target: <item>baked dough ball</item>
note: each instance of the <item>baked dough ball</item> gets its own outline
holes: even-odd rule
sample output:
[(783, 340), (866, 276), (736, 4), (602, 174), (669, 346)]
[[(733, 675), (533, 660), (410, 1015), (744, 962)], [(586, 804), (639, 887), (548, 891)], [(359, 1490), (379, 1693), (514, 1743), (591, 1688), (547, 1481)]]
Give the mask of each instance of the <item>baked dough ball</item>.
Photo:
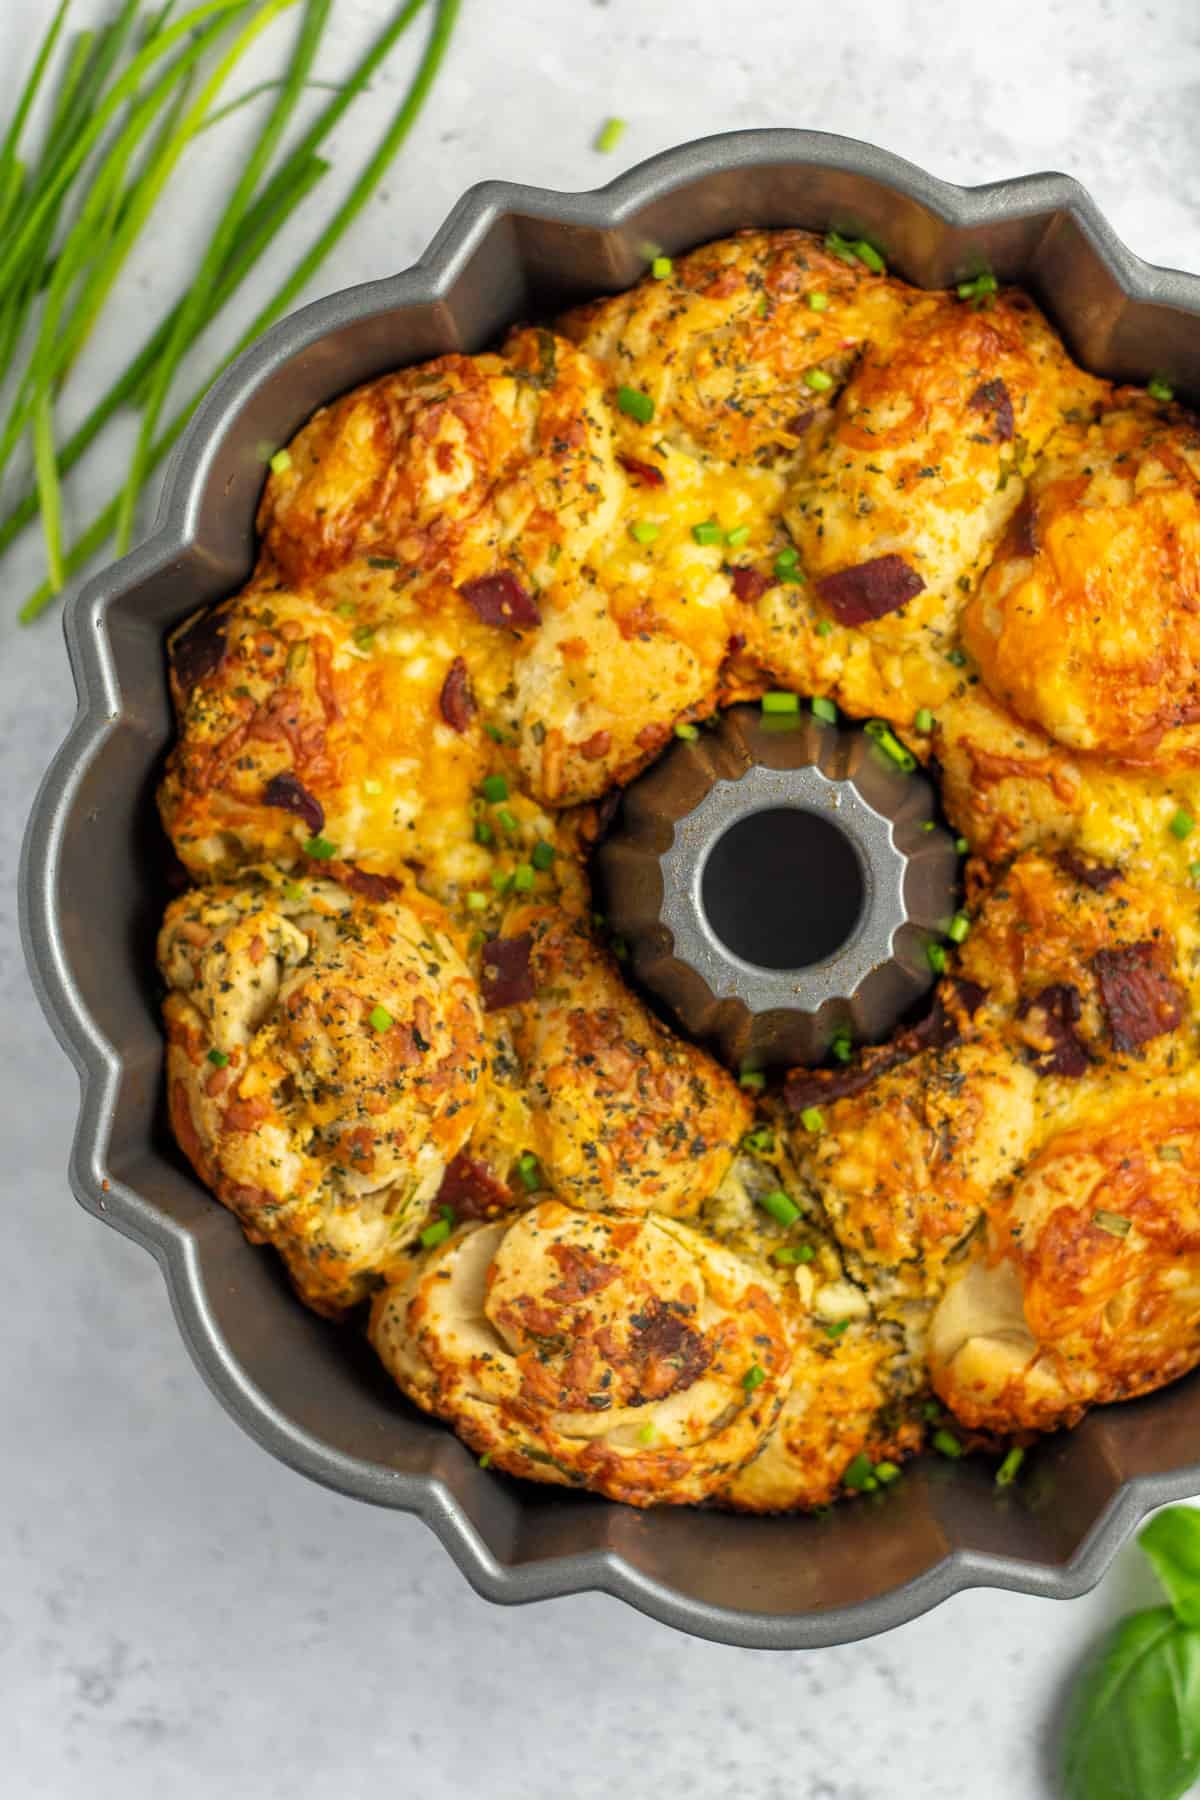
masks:
[(978, 1222), (990, 1192), (1009, 1178), (1027, 1153), (1035, 1129), (1034, 1072), (1011, 1049), (992, 1039), (927, 1051), (853, 1094), (821, 1109), (822, 1128), (814, 1134), (797, 1122), (790, 1141), (801, 1174), (826, 1217), (851, 1275), (877, 1299), (936, 1297), (944, 1282), (946, 1260)]
[(467, 1445), (509, 1473), (588, 1488), (635, 1505), (694, 1502), (706, 1497), (757, 1450), (778, 1414), (787, 1386), (791, 1350), (774, 1292), (737, 1257), (689, 1227), (664, 1218), (619, 1219), (580, 1212), (550, 1199), (520, 1215), (458, 1231), (374, 1302), (371, 1341), (401, 1388), (422, 1407), (450, 1420)]
[(631, 990), (613, 957), (598, 945), (585, 918), (547, 908), (521, 908), (505, 920), (505, 941), (527, 942), (532, 999), (511, 1009), (513, 1044), (521, 1067), (533, 1147), (553, 1191), (573, 1205), (690, 1218), (720, 1184), (753, 1117), (753, 1109), (728, 1072), (699, 1048), (665, 1028)]
[(1179, 411), (1128, 395), (1096, 423), (1070, 422), (1053, 437), (1031, 478), (1026, 499), (964, 617), (964, 638), (992, 694), (1068, 749), (1148, 768), (1200, 759), (1200, 428)]
[(622, 446), (640, 459), (658, 439), (727, 464), (764, 463), (793, 456), (828, 407), (828, 385), (809, 385), (804, 378), (811, 369), (842, 379), (863, 342), (893, 330), (912, 291), (830, 254), (813, 234), (799, 231), (747, 231), (676, 258), (668, 278), (644, 280), (629, 291), (579, 307), (560, 322), (560, 328), (609, 369), (619, 384), (633, 383), (653, 402), (653, 430), (648, 437), (635, 416), (624, 415)]
[(1048, 1143), (1013, 1188), (993, 1205), (986, 1239), (942, 1299), (929, 1330), (930, 1371), (936, 1392), (967, 1426), (992, 1431), (1045, 1430), (1072, 1423), (1092, 1404), (1129, 1398), (1172, 1381), (1200, 1361), (1200, 1099), (1194, 1077), (1182, 1092), (1168, 1081), (1141, 1088), (1138, 1099), (1106, 1108)]
[(268, 562), (292, 585), (307, 585), (357, 559), (369, 557), (393, 562), (394, 585), (435, 585), (438, 605), (455, 606), (453, 588), (504, 573), (531, 594), (577, 569), (617, 508), (618, 488), (601, 373), (587, 356), (547, 329), (515, 331), (498, 354), (448, 355), (369, 383), (318, 412), (289, 445), (287, 466), (270, 474), (257, 520)]
[(1175, 887), (1132, 878), (1069, 850), (1050, 856), (1033, 852), (1018, 859), (986, 893), (960, 957), (960, 973), (986, 990), (990, 1005), (1007, 1015), (1011, 1036), (1042, 1075), (1077, 1081), (1099, 1064), (1174, 1067), (1192, 1059), (1192, 984), (1200, 955), (1195, 900)]
[(783, 676), (811, 689), (815, 671), (852, 713), (875, 712), (905, 726), (923, 706), (937, 705), (956, 685), (957, 624), (964, 597), (1021, 499), (1024, 473), (1064, 412), (1101, 390), (1071, 366), (1057, 337), (1025, 295), (1006, 292), (984, 313), (942, 294), (917, 297), (894, 334), (869, 342), (822, 429), (791, 479), (784, 514), (810, 584), (772, 586), (764, 596), (750, 646)]
[(844, 1477), (860, 1456), (872, 1463), (897, 1462), (920, 1447), (923, 1428), (894, 1396), (891, 1368), (896, 1347), (875, 1330), (856, 1327), (835, 1341), (803, 1332), (794, 1357), (791, 1383), (779, 1418), (758, 1454), (720, 1491), (720, 1501), (739, 1511), (764, 1513), (811, 1509), (829, 1503), (846, 1491)]
[(159, 938), (159, 963), (165, 983), (169, 1105), (175, 1134), (204, 1182), (237, 1214), (252, 1241), (273, 1243), (305, 1300), (322, 1312), (335, 1312), (359, 1300), (421, 1227), (448, 1163), (464, 1145), (479, 1109), (478, 1082), (484, 1055), (476, 990), (440, 910), (419, 896), (369, 902), (323, 880), (296, 884), (268, 877), (244, 885), (189, 892), (170, 906)]

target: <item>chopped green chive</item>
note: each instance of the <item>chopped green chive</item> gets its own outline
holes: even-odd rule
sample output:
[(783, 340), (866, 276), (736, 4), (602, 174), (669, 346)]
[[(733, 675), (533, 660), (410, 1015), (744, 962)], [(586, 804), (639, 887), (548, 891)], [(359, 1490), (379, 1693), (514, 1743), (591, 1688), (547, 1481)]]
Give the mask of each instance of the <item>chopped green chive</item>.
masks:
[(629, 956), (628, 946), (623, 937), (613, 936), (610, 941), (610, 948), (613, 955), (618, 961), (626, 961)]
[(1185, 809), (1179, 808), (1175, 813), (1169, 823), (1169, 830), (1178, 839), (1182, 841), (1190, 835), (1195, 826), (1195, 820)]
[(506, 833), (513, 834), (519, 830), (519, 822), (514, 814), (506, 807), (498, 807), (496, 817), (498, 822)]
[(823, 1114), (820, 1108), (813, 1106), (802, 1109), (800, 1116), (804, 1130), (811, 1134), (819, 1134), (824, 1130), (825, 1124)]
[(807, 1264), (815, 1259), (815, 1251), (812, 1245), (804, 1244), (802, 1245), (787, 1245), (777, 1248), (772, 1254), (772, 1261), (784, 1266)]
[(397, 559), (388, 557), (375, 556), (366, 558), (368, 566), (374, 569), (393, 571), (398, 570), (402, 565)]
[(496, 803), (506, 800), (509, 796), (509, 790), (506, 778), (499, 774), (493, 774), (484, 778), (480, 784), (480, 792), (483, 798), (489, 802)]
[(530, 1193), (539, 1190), (543, 1184), (541, 1168), (537, 1157), (532, 1152), (524, 1152), (517, 1160), (517, 1173), (522, 1184)]
[(1125, 1238), (1131, 1230), (1131, 1220), (1127, 1217), (1114, 1212), (1099, 1209), (1092, 1215), (1092, 1223), (1099, 1229), (1118, 1238)]
[(284, 897), (290, 901), (298, 902), (305, 900), (305, 891), (301, 885), (293, 881), (284, 881), (282, 889)]
[(936, 823), (932, 820), (926, 820), (921, 822), (920, 829), (922, 833), (932, 833), (936, 828)]
[(1147, 392), (1150, 397), (1158, 401), (1168, 402), (1174, 399), (1174, 389), (1171, 383), (1161, 376), (1154, 376), (1147, 385)]
[(622, 118), (614, 116), (607, 119), (599, 131), (594, 143), (596, 151), (607, 154), (615, 150), (626, 129), (627, 122)]
[(684, 741), (694, 741), (698, 739), (699, 732), (696, 726), (687, 722), (680, 722), (674, 728), (674, 735)]
[(826, 618), (822, 618), (815, 623), (814, 628), (815, 634), (820, 637), (825, 637), (831, 634), (834, 628), (832, 621)]
[(779, 551), (775, 559), (775, 572), (781, 575), (797, 566), (799, 559), (798, 551), (792, 546), (787, 546)]
[(617, 388), (617, 405), (620, 412), (642, 424), (649, 424), (654, 416), (655, 407), (652, 398), (641, 390), (622, 385)]
[(935, 943), (931, 943), (927, 946), (926, 955), (929, 966), (936, 975), (940, 975), (945, 972), (947, 965), (946, 951), (942, 945)]
[(825, 1330), (825, 1334), (828, 1338), (835, 1339), (839, 1337), (848, 1329), (850, 1322), (849, 1318), (845, 1318), (828, 1325)]
[(524, 892), (531, 891), (535, 884), (535, 871), (530, 863), (520, 863), (514, 873), (513, 883), (515, 891)]
[(836, 703), (825, 697), (815, 697), (811, 702), (811, 711), (816, 718), (831, 724), (836, 724), (838, 720), (838, 709)]
[(963, 1448), (957, 1437), (951, 1432), (943, 1427), (937, 1430), (934, 1434), (932, 1440), (933, 1447), (942, 1455), (951, 1459), (959, 1459), (963, 1454)]
[(669, 278), (673, 272), (673, 262), (671, 258), (666, 256), (656, 256), (651, 265), (651, 272), (654, 278), (661, 280)]
[(835, 231), (831, 230), (827, 233), (824, 243), (825, 250), (850, 266), (859, 261), (854, 244)]
[(512, 872), (505, 873), (499, 870), (493, 870), (491, 877), (491, 883), (495, 891), (502, 895), (507, 893), (512, 889), (516, 875)]
[(374, 1030), (381, 1034), (390, 1029), (394, 1022), (393, 1017), (386, 1007), (377, 1003), (368, 1015), (369, 1022)]
[(419, 1241), (424, 1248), (430, 1249), (443, 1242), (448, 1238), (452, 1230), (451, 1222), (445, 1218), (441, 1218), (423, 1229), (419, 1235)]
[(554, 846), (544, 840), (537, 840), (531, 852), (531, 860), (534, 868), (542, 872), (549, 870), (554, 863), (556, 852)]
[(637, 1434), (637, 1441), (642, 1445), (647, 1447), (653, 1444), (656, 1438), (656, 1432), (653, 1424), (648, 1422), (639, 1427)]
[(960, 911), (954, 915), (947, 929), (947, 935), (950, 940), (958, 945), (964, 942), (969, 933), (970, 922), (966, 913)]
[(995, 1485), (1002, 1489), (1011, 1486), (1016, 1480), (1026, 1455), (1025, 1449), (1019, 1447), (1014, 1447), (1008, 1451), (998, 1468), (995, 1478)]
[(276, 452), (270, 459), (270, 467), (273, 473), (279, 474), (287, 471), (292, 465), (292, 459), (289, 451), (285, 448)]
[(898, 739), (886, 721), (873, 719), (866, 722), (863, 728), (866, 734), (876, 742), (882, 752), (904, 772), (910, 772), (916, 768), (916, 758)]
[(919, 708), (914, 719), (915, 729), (920, 733), (927, 735), (933, 731), (935, 723), (934, 716), (929, 708)]
[(336, 855), (336, 846), (329, 840), (322, 836), (318, 835), (309, 838), (301, 846), (303, 853), (310, 858), (318, 860), (330, 860)]
[(790, 1227), (801, 1215), (801, 1210), (783, 1189), (778, 1189), (759, 1197), (758, 1204), (783, 1227)]
[(209, 1049), (207, 1056), (208, 1061), (217, 1068), (223, 1068), (228, 1065), (230, 1059), (228, 1054), (214, 1047)]
[(761, 712), (767, 715), (795, 713), (799, 711), (799, 697), (794, 693), (776, 690), (769, 690), (761, 696)]
[(478, 820), (474, 828), (474, 840), (482, 846), (491, 846), (495, 840), (495, 834), (493, 828), (484, 820)]
[(991, 297), (998, 291), (998, 281), (993, 273), (986, 271), (973, 278), (957, 284), (957, 294), (960, 299), (971, 302), (978, 308), (986, 307)]
[(774, 1135), (769, 1127), (758, 1127), (745, 1135), (742, 1140), (742, 1147), (756, 1153), (770, 1153), (774, 1147)]
[(476, 912), (481, 912), (487, 909), (489, 902), (488, 896), (484, 892), (477, 890), (470, 890), (466, 895), (466, 904), (469, 911)]
[(693, 526), (691, 533), (693, 539), (698, 545), (707, 546), (718, 544), (723, 540), (724, 534), (718, 522), (711, 518)]
[(375, 633), (373, 627), (364, 625), (356, 628), (352, 634), (354, 643), (361, 649), (368, 649), (373, 642)]
[(480, 1469), (486, 1469), (490, 1467), (492, 1462), (492, 1452), (485, 1452), (478, 1458), (478, 1465)]
[(830, 304), (828, 295), (822, 292), (811, 292), (807, 298), (807, 304), (812, 311), (821, 312), (828, 310)]
[(886, 272), (886, 264), (884, 259), (875, 247), (868, 241), (864, 239), (854, 241), (853, 249), (859, 260), (873, 273), (880, 274)]
[(842, 1477), (842, 1484), (854, 1491), (874, 1491), (877, 1486), (874, 1469), (870, 1460), (864, 1451), (854, 1457), (845, 1470)]
[(747, 542), (751, 534), (749, 525), (742, 525), (729, 530), (726, 534), (726, 542), (730, 547), (739, 548)]
[(834, 385), (832, 376), (825, 370), (815, 366), (805, 371), (803, 378), (805, 385), (814, 392), (828, 392)]
[(874, 1466), (874, 1473), (877, 1480), (885, 1485), (889, 1485), (900, 1478), (902, 1472), (899, 1465), (889, 1460), (882, 1460)]
[(755, 1362), (746, 1372), (742, 1380), (742, 1385), (747, 1392), (752, 1392), (765, 1382), (767, 1373)]
[(853, 1045), (851, 1037), (845, 1033), (839, 1033), (833, 1039), (830, 1046), (831, 1053), (838, 1062), (849, 1063), (853, 1057)]
[(958, 855), (966, 855), (969, 851), (969, 842), (966, 837), (961, 835), (956, 837), (954, 846)]
[(647, 546), (656, 541), (660, 534), (660, 527), (657, 523), (647, 520), (638, 520), (629, 525), (629, 534), (639, 545)]
[(739, 1074), (739, 1085), (745, 1090), (755, 1092), (761, 1091), (765, 1088), (766, 1078), (762, 1071), (752, 1070), (745, 1070)]

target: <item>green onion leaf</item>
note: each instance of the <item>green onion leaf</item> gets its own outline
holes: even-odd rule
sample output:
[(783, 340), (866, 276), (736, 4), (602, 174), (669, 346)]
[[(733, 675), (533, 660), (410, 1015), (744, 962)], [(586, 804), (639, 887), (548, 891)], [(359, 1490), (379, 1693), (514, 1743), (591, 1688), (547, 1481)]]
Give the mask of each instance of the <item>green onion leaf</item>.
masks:
[(1020, 1447), (1013, 1447), (1007, 1453), (1000, 1464), (995, 1477), (995, 1485), (1002, 1489), (1011, 1486), (1016, 1480), (1025, 1457), (1026, 1451)]
[(306, 856), (316, 860), (329, 860), (336, 856), (336, 845), (322, 835), (315, 835), (304, 841), (301, 847), (303, 852)]
[(1169, 822), (1169, 830), (1178, 839), (1182, 841), (1188, 837), (1195, 827), (1195, 819), (1182, 806), (1175, 813)]
[(946, 935), (953, 943), (960, 944), (965, 941), (970, 929), (970, 922), (967, 914), (961, 911), (955, 914), (948, 927)]
[(631, 523), (629, 527), (629, 534), (638, 544), (646, 546), (654, 542), (660, 534), (660, 526), (656, 523), (646, 520), (639, 520)]
[(674, 730), (675, 737), (684, 741), (696, 741), (699, 736), (698, 727), (688, 722), (676, 723)]
[(813, 1106), (802, 1109), (800, 1116), (801, 1122), (805, 1131), (811, 1134), (820, 1134), (825, 1128), (824, 1116), (820, 1108)]
[(530, 863), (521, 863), (514, 869), (513, 884), (515, 891), (522, 892), (530, 892), (535, 886), (535, 871)]
[(790, 1227), (801, 1215), (801, 1210), (787, 1193), (780, 1188), (758, 1197), (758, 1204), (783, 1227)]
[(540, 1190), (544, 1185), (541, 1168), (538, 1158), (532, 1152), (524, 1152), (517, 1160), (517, 1174), (526, 1191), (533, 1192)]
[(231, 1059), (228, 1054), (213, 1046), (207, 1053), (207, 1059), (215, 1068), (225, 1068)]
[(538, 840), (534, 845), (531, 852), (531, 861), (535, 869), (542, 872), (548, 871), (553, 865), (556, 854), (554, 846), (544, 840)]
[(941, 975), (945, 972), (947, 965), (947, 956), (944, 947), (937, 943), (930, 943), (926, 950), (926, 955), (929, 966), (935, 975)]
[(673, 272), (673, 263), (671, 258), (664, 255), (654, 257), (651, 266), (651, 273), (655, 279), (663, 280), (669, 278)]
[(758, 1092), (765, 1088), (766, 1080), (765, 1074), (761, 1071), (753, 1070), (743, 1070), (738, 1077), (739, 1084), (745, 1091)]
[(450, 1235), (453, 1228), (448, 1219), (440, 1218), (422, 1230), (419, 1235), (419, 1241), (424, 1248), (430, 1249), (445, 1241)]
[(619, 386), (616, 395), (618, 410), (641, 424), (647, 424), (652, 421), (655, 409), (653, 399), (643, 391), (626, 386)]
[(381, 1034), (389, 1030), (394, 1022), (393, 1016), (381, 1003), (377, 1003), (368, 1015), (368, 1020), (375, 1032)]
[(810, 309), (816, 312), (822, 312), (827, 310), (830, 304), (828, 295), (822, 292), (811, 292), (807, 298), (807, 303)]
[(833, 1039), (830, 1046), (831, 1053), (837, 1061), (846, 1064), (853, 1060), (853, 1045), (851, 1037), (845, 1033), (839, 1033)]
[(766, 715), (775, 715), (797, 713), (799, 709), (799, 697), (794, 693), (777, 690), (769, 690), (761, 696), (761, 712)]
[(838, 720), (838, 709), (836, 703), (825, 697), (817, 696), (811, 702), (811, 711), (816, 718), (830, 724), (836, 724)]
[(752, 1392), (765, 1382), (767, 1378), (764, 1370), (755, 1362), (746, 1372), (742, 1379), (742, 1385), (747, 1392)]
[(618, 117), (609, 117), (600, 129), (595, 140), (594, 147), (598, 152), (608, 154), (615, 150), (627, 127), (627, 121)]
[(500, 774), (490, 774), (481, 781), (479, 790), (483, 798), (491, 803), (496, 803), (506, 800), (509, 796), (509, 790), (506, 778)]
[(772, 1260), (782, 1266), (802, 1265), (812, 1262), (815, 1257), (815, 1249), (809, 1244), (780, 1246), (772, 1252)]
[(1174, 398), (1174, 389), (1171, 383), (1163, 376), (1155, 376), (1147, 384), (1147, 394), (1153, 399), (1163, 402), (1171, 402)]
[(878, 746), (885, 755), (903, 771), (910, 772), (916, 768), (916, 758), (899, 740), (885, 720), (873, 719), (866, 722), (863, 728), (865, 732)]
[(729, 530), (725, 535), (727, 544), (733, 548), (741, 548), (749, 539), (751, 534), (749, 525), (742, 525)]
[(914, 722), (915, 729), (920, 733), (927, 735), (933, 731), (935, 723), (934, 716), (929, 708), (919, 708), (915, 715)]
[(1100, 1230), (1115, 1237), (1125, 1238), (1131, 1230), (1132, 1221), (1124, 1215), (1098, 1208), (1092, 1215), (1092, 1223)]
[(709, 519), (692, 527), (691, 536), (698, 545), (706, 546), (722, 543), (724, 536), (722, 529), (716, 519)]
[(859, 1452), (846, 1467), (842, 1477), (842, 1484), (854, 1491), (873, 1491), (877, 1485), (873, 1465), (865, 1452)]
[(805, 371), (803, 377), (804, 384), (813, 392), (826, 392), (833, 388), (834, 383), (833, 378), (825, 369), (818, 367), (814, 367)]
[(932, 1441), (933, 1447), (942, 1455), (952, 1460), (960, 1459), (964, 1453), (962, 1445), (958, 1438), (945, 1427), (939, 1429), (933, 1434)]

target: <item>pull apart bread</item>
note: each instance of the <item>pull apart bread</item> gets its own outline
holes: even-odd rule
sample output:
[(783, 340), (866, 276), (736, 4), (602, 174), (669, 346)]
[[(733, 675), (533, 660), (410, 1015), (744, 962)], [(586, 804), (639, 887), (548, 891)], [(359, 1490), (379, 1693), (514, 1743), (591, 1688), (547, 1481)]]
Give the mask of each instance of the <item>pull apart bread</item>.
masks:
[[(276, 1247), (302, 1300), (335, 1318), (369, 1300), (369, 1337), (401, 1389), (499, 1469), (640, 1504), (712, 1502), (750, 1512), (806, 1508), (890, 1479), (927, 1436), (998, 1447), (1177, 1378), (1200, 1360), (1200, 920), (1192, 820), (1200, 817), (1200, 428), (1180, 406), (1084, 374), (1023, 292), (920, 293), (840, 243), (784, 231), (744, 234), (681, 258), (668, 273), (475, 356), (448, 355), (375, 381), (322, 409), (273, 463), (260, 510), (261, 557), (245, 590), (179, 627), (169, 647), (179, 732), (159, 795), (165, 827), (193, 886), (170, 904), (161, 932), (171, 1121), (182, 1150), (253, 1241)], [(834, 700), (851, 719), (877, 718), (939, 782), (946, 815), (967, 846), (966, 899), (930, 1012), (883, 1043), (752, 1091), (644, 1004), (591, 905), (586, 863), (611, 797), (685, 727), (777, 687)]]

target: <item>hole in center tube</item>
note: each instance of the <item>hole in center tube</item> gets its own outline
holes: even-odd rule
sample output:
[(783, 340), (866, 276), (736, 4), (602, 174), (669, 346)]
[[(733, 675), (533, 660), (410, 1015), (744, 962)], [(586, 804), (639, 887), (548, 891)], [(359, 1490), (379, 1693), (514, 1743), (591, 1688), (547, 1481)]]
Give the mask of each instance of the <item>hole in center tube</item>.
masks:
[(863, 871), (854, 846), (839, 827), (816, 813), (791, 806), (761, 810), (736, 822), (714, 843), (701, 876), (701, 904), (712, 930), (725, 946), (745, 962), (771, 969), (795, 969), (824, 961), (853, 935), (866, 901)]

